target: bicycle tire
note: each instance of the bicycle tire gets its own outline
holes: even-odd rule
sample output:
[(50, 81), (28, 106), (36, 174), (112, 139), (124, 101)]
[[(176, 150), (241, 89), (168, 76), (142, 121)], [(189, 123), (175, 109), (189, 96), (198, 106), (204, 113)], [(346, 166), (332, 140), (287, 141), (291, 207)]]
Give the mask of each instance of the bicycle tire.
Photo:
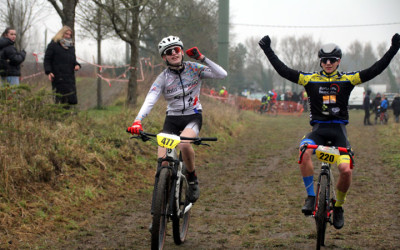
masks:
[(326, 196), (328, 191), (327, 188), (328, 183), (328, 179), (326, 175), (321, 175), (319, 190), (318, 199), (318, 209), (316, 212), (315, 221), (316, 219), (317, 235), (317, 249), (320, 249), (320, 247), (325, 245), (325, 237), (327, 222), (326, 215), (327, 217), (327, 205)]
[[(187, 211), (186, 213), (181, 216), (177, 215), (176, 211), (177, 213), (176, 203), (174, 203), (174, 214), (172, 219), (173, 231), (173, 235), (175, 244), (178, 245), (182, 244), (185, 240), (187, 235), (189, 226), (190, 214), (191, 210)], [(181, 178), (180, 180), (179, 205), (179, 209), (182, 210), (190, 203), (187, 198), (188, 183), (187, 182), (184, 178)]]
[(157, 186), (156, 195), (154, 202), (154, 210), (152, 226), (151, 235), (151, 250), (158, 250), (163, 249), (164, 244), (166, 236), (167, 217), (166, 213), (168, 201), (168, 182), (170, 173), (167, 168), (162, 168), (160, 172), (159, 178)]

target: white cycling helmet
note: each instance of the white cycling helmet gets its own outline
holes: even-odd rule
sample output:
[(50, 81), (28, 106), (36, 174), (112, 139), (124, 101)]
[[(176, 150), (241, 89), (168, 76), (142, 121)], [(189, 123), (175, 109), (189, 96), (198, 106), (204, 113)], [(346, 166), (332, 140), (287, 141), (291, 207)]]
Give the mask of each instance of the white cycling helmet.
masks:
[(183, 44), (179, 37), (175, 36), (169, 36), (164, 38), (163, 38), (158, 45), (158, 49), (161, 56), (162, 56), (164, 51), (168, 48), (174, 46), (179, 46), (182, 48), (183, 48)]

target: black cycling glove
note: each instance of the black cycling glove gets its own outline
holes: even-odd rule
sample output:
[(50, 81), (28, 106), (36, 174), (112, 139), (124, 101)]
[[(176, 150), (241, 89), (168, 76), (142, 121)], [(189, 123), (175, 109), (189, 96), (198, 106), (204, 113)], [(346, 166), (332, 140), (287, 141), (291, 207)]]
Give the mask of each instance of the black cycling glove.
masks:
[(271, 40), (269, 36), (267, 36), (269, 35), (265, 36), (259, 41), (259, 45), (264, 51), (269, 48), (270, 48), (271, 44)]
[(394, 46), (398, 48), (400, 48), (400, 36), (397, 32), (392, 38), (392, 46)]

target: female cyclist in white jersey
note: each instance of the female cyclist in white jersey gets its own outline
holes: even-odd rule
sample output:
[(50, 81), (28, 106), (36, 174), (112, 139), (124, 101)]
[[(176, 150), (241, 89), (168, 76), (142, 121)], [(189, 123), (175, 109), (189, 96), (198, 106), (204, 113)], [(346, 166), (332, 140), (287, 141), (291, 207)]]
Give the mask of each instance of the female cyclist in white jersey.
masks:
[[(163, 132), (170, 133), (186, 137), (195, 137), (199, 134), (202, 124), (202, 108), (199, 97), (202, 79), (222, 79), (227, 76), (227, 72), (221, 67), (200, 53), (197, 47), (193, 47), (185, 52), (189, 56), (207, 65), (188, 61), (183, 61), (184, 54), (182, 41), (176, 36), (169, 36), (162, 39), (158, 46), (159, 53), (168, 67), (160, 74), (152, 85), (140, 110), (133, 124), (128, 130), (133, 134), (138, 134), (142, 127), (141, 122), (150, 112), (157, 100), (163, 95), (168, 104), (166, 112), (167, 113), (163, 128)], [(195, 173), (195, 166), (194, 162), (195, 156), (192, 146), (188, 143), (180, 143), (180, 149), (188, 171), (189, 191), (189, 198), (191, 202), (195, 202), (199, 196), (199, 190), (197, 177)], [(166, 149), (158, 146), (158, 157), (163, 157), (166, 153)]]

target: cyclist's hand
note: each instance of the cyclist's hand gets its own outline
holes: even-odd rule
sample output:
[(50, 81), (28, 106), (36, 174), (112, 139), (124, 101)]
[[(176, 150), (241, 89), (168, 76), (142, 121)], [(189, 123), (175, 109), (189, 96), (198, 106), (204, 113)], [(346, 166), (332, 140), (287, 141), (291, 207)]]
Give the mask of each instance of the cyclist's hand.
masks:
[(271, 44), (271, 40), (269, 36), (267, 35), (268, 36), (264, 36), (259, 42), (259, 46), (264, 50), (268, 48), (270, 48)]
[(142, 126), (140, 121), (135, 121), (132, 125), (132, 126), (127, 129), (130, 133), (135, 134), (140, 134), (140, 131), (143, 131)]
[(202, 55), (198, 49), (197, 47), (192, 47), (194, 48), (191, 48), (187, 50), (186, 49), (186, 53), (188, 56), (197, 60), (201, 59)]
[(398, 47), (400, 47), (400, 36), (397, 32), (392, 38), (392, 45)]

